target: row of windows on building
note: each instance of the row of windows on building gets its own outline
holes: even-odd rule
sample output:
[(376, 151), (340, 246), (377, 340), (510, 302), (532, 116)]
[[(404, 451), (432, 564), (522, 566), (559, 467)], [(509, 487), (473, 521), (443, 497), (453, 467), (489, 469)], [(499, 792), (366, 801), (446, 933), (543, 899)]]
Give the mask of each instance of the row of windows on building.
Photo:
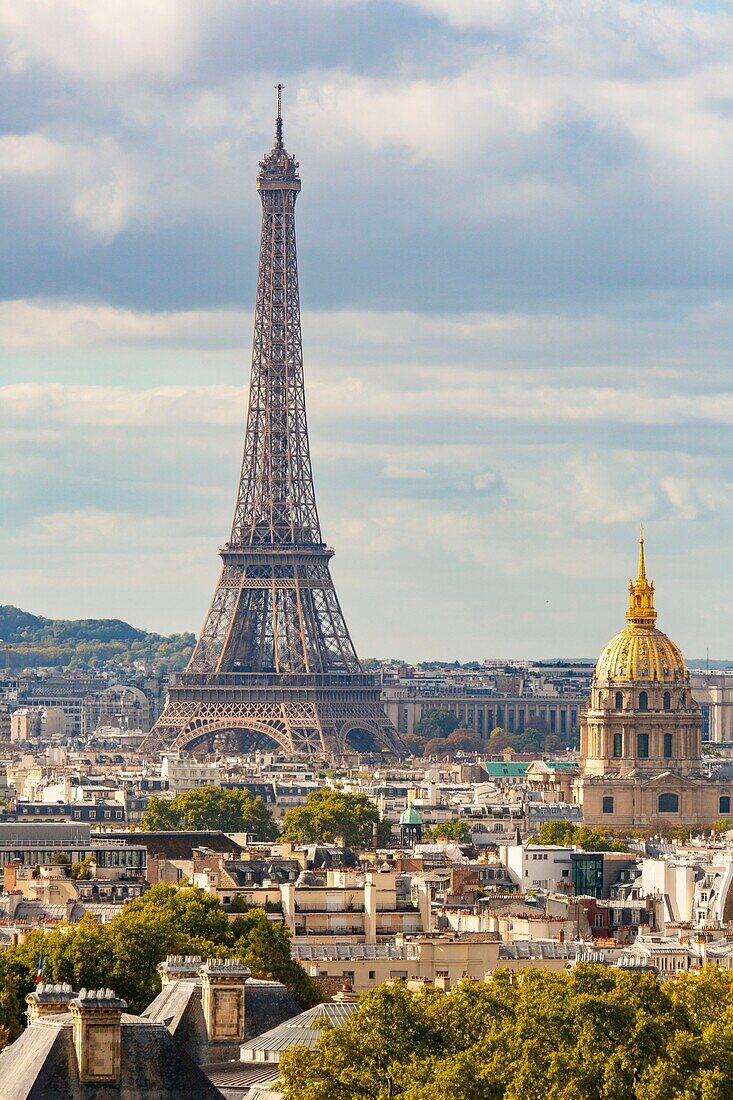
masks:
[[(647, 711), (649, 708), (649, 697), (647, 691), (641, 691), (638, 696), (636, 709), (640, 711)], [(615, 693), (614, 705), (616, 710), (620, 710), (624, 709), (624, 693), (620, 690)], [(671, 711), (671, 691), (665, 691), (663, 695), (663, 710), (667, 711)], [(681, 696), (681, 702), (684, 707), (686, 695), (684, 691)], [(630, 697), (629, 702), (633, 709), (633, 697)]]
[[(657, 812), (662, 813), (679, 813), (679, 796), (675, 793), (666, 792), (658, 795), (658, 805)], [(723, 815), (728, 815), (731, 811), (731, 797), (727, 795), (721, 795), (719, 798), (719, 813)], [(602, 798), (602, 812), (605, 814), (612, 814), (615, 812), (614, 805), (614, 796), (607, 795)]]
[(76, 821), (108, 821), (113, 820), (122, 821), (124, 817), (124, 809), (104, 809), (97, 807), (70, 808), (66, 806), (51, 803), (47, 804), (38, 803), (24, 806), (20, 805), (17, 810), (20, 817), (55, 817), (72, 818)]
[[(636, 752), (635, 754), (638, 759), (645, 759), (649, 758), (649, 733), (636, 733)], [(624, 756), (624, 734), (620, 732), (613, 734), (613, 758), (621, 758)], [(673, 759), (673, 734), (666, 731), (663, 735), (663, 758), (668, 759)]]

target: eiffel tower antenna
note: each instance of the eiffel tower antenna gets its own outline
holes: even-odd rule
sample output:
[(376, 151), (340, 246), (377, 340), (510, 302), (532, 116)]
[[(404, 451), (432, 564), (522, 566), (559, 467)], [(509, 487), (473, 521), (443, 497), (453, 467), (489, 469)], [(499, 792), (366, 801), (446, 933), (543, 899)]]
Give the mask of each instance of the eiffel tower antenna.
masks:
[(331, 548), (323, 541), (315, 498), (309, 446), (303, 366), (294, 210), (301, 187), (297, 160), (287, 152), (282, 139), (282, 85), (278, 83), (275, 143), (260, 163), (256, 186), (263, 204), (250, 388), (242, 466), (230, 538), (219, 552), (223, 566), (204, 625), (186, 671), (171, 680), (165, 709), (141, 746), (141, 751), (279, 748), (289, 753), (342, 753), (352, 749), (400, 751), (400, 739), (381, 706), (379, 688), (358, 660), (330, 575)]
[(276, 143), (277, 147), (282, 147), (283, 141), (283, 135), (282, 128), (283, 124), (282, 115), (282, 92), (285, 86), (279, 83), (275, 86), (277, 93), (277, 105), (276, 128)]

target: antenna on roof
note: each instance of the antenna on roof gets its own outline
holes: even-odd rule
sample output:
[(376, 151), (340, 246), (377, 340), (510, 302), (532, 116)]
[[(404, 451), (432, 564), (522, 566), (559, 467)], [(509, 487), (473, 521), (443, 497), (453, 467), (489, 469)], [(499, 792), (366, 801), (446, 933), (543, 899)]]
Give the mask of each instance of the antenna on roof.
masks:
[(276, 144), (281, 147), (283, 138), (282, 131), (283, 120), (282, 119), (282, 92), (284, 87), (280, 82), (275, 86), (277, 93), (277, 106), (276, 129)]

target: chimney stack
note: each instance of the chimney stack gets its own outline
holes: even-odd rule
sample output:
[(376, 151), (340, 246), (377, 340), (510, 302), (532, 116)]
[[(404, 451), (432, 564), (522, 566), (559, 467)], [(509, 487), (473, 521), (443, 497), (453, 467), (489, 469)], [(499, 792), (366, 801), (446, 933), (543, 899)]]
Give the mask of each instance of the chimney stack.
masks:
[(252, 973), (237, 957), (228, 959), (210, 959), (197, 971), (202, 983), (202, 1003), (209, 1041), (232, 1042), (242, 1042), (245, 1038), (245, 983)]
[(162, 989), (173, 981), (180, 979), (196, 979), (203, 961), (201, 956), (168, 955), (164, 962), (159, 963), (156, 968), (161, 980)]
[(128, 1005), (110, 989), (88, 990), (83, 987), (78, 997), (70, 1002), (73, 1027), (73, 1038), (77, 1059), (80, 1082), (119, 1083), (121, 1071), (121, 1015)]
[(70, 1003), (77, 996), (69, 983), (49, 984), (40, 983), (35, 990), (26, 996), (26, 1002), (28, 1006), (27, 1015), (29, 1024), (39, 1017), (68, 1012)]

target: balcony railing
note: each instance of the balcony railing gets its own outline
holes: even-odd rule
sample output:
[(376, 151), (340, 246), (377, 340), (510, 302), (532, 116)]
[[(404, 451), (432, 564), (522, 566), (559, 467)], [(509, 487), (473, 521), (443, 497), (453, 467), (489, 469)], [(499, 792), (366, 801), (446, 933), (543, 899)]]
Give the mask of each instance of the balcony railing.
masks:
[(352, 928), (341, 928), (335, 929), (331, 928), (323, 929), (309, 929), (302, 926), (296, 926), (294, 936), (348, 936), (352, 935), (359, 936), (364, 936), (364, 928), (350, 927)]
[(285, 673), (281, 674), (257, 672), (247, 673), (242, 672), (209, 674), (191, 672), (183, 672), (170, 675), (170, 686), (179, 688), (194, 687), (219, 687), (224, 688), (275, 687), (290, 686), (296, 688), (368, 686), (376, 686), (374, 677), (368, 674), (335, 673), (315, 674)]
[(324, 906), (306, 906), (299, 904), (295, 904), (295, 913), (333, 915), (347, 913), (364, 913), (364, 905), (354, 905), (342, 907), (336, 910), (327, 908)]

